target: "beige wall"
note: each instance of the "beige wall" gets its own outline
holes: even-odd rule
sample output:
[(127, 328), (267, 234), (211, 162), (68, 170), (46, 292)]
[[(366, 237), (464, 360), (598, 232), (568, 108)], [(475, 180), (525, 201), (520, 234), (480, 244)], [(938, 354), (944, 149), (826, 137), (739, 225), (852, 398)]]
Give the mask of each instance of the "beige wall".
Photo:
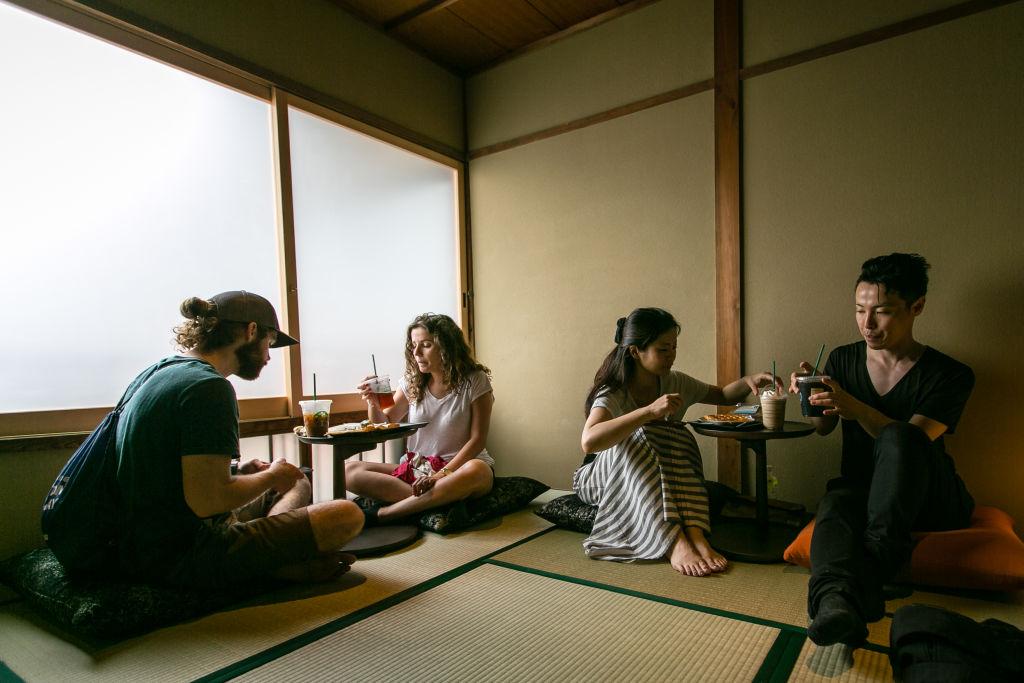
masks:
[[(743, 211), (745, 372), (766, 368), (774, 357), (781, 370), (817, 352), (858, 338), (852, 318), (852, 283), (864, 258), (895, 250), (917, 250), (931, 259), (933, 284), (918, 338), (974, 366), (979, 383), (950, 449), (979, 502), (997, 505), (1024, 521), (1020, 491), (1024, 478), (1009, 397), (1023, 379), (1015, 350), (1022, 337), (1021, 239), (1024, 100), (1024, 3), (1018, 3), (745, 81), (743, 85)], [(470, 164), (479, 351), (495, 371), (496, 405), (492, 442), (503, 473), (522, 472), (564, 487), (577, 461), (581, 398), (610, 342), (611, 321), (630, 307), (656, 299), (685, 319), (679, 368), (713, 379), (714, 323), (701, 306), (713, 306), (713, 167), (710, 93), (621, 119), (482, 158)], [(711, 4), (665, 1), (470, 79), (470, 148), (512, 138), (707, 77), (711, 62)], [(753, 64), (949, 6), (951, 1), (828, 3), (745, 3), (744, 63)], [(838, 467), (839, 433), (771, 446), (770, 458), (779, 481), (778, 496), (814, 506)], [(699, 266), (676, 271), (670, 299), (657, 299), (657, 264), (695, 251)], [(616, 58), (633, 52), (650, 68), (620, 69)], [(534, 388), (545, 379), (561, 388), (554, 399)], [(662, 49), (672, 34), (687, 44)], [(602, 67), (609, 76), (603, 82), (592, 75)]]
[[(978, 380), (959, 430), (947, 445), (979, 503), (999, 505), (1023, 523), (1024, 448), (1016, 432), (1020, 421), (1012, 401), (1023, 381), (1019, 348), (1024, 336), (1024, 286), (1019, 263), (1024, 251), (1021, 181), (1024, 157), (1024, 3), (1020, 3), (744, 81), (744, 312), (747, 368), (764, 368), (774, 357), (784, 369), (813, 356), (822, 342), (830, 348), (859, 339), (853, 318), (852, 288), (863, 259), (897, 250), (922, 252), (933, 264), (927, 308), (915, 328), (919, 339), (973, 366)], [(769, 447), (783, 498), (815, 504), (827, 479), (837, 474), (840, 440), (837, 432), (824, 440), (814, 437)], [(791, 401), (789, 415), (799, 416), (799, 407)]]
[(898, 22), (961, 3), (963, 0), (860, 0), (773, 0), (748, 0), (742, 3), (742, 24), (743, 28), (742, 55), (744, 66), (750, 66)]
[[(673, 312), (683, 325), (676, 367), (705, 380), (714, 380), (714, 216), (712, 96), (706, 93), (470, 162), (477, 349), (481, 360), (493, 370), (496, 401), (488, 447), (497, 458), (499, 474), (525, 474), (566, 489), (582, 456), (580, 445), (584, 400), (598, 366), (613, 346), (615, 320), (638, 306), (661, 306)], [(666, 0), (537, 52), (469, 81), (471, 108), (484, 133), (470, 126), (470, 139), (491, 142), (552, 125), (711, 76), (710, 2), (670, 2)], [(709, 474), (715, 475), (714, 442), (702, 443)], [(511, 114), (501, 106), (506, 90), (522, 95), (511, 100)], [(602, 73), (595, 66), (623, 63)]]
[(87, 0), (83, 3), (147, 26), (158, 25), (187, 36), (214, 49), (222, 51), (424, 135), (454, 149), (463, 149), (462, 79), (360, 21), (328, 0)]
[(40, 519), (42, 502), (60, 470), (73, 451), (67, 449), (18, 453), (14, 452), (0, 452), (0, 530), (0, 559), (41, 546), (42, 542)]
[(537, 131), (710, 78), (713, 74), (713, 55), (711, 39), (713, 24), (713, 2), (709, 0), (662, 0), (653, 4), (509, 61), (469, 79), (467, 87), (467, 107), (469, 146), (473, 149)]

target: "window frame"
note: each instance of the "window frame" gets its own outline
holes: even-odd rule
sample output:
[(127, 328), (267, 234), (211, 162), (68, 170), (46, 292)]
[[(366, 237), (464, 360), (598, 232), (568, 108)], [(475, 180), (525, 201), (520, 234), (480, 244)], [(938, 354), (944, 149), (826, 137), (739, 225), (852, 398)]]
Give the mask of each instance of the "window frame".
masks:
[[(297, 291), (294, 212), (292, 198), (290, 139), (288, 108), (293, 107), (446, 166), (455, 171), (454, 191), (456, 262), (455, 280), (461, 304), (458, 324), (472, 341), (471, 261), (466, 213), (465, 165), (463, 161), (424, 146), (308, 98), (294, 95), (270, 81), (232, 66), (128, 23), (81, 5), (72, 5), (60, 0), (0, 0), (7, 4), (217, 84), (268, 102), (271, 108), (271, 129), (280, 285), (279, 290), (282, 307), (278, 315), (288, 332), (301, 339)], [(91, 431), (114, 406), (0, 413), (0, 439), (7, 440), (16, 437), (36, 438)], [(283, 419), (297, 419), (301, 414), (297, 402), (311, 397), (302, 394), (301, 352), (298, 346), (283, 348), (285, 369), (285, 396), (238, 399), (240, 420), (249, 423), (247, 431), (261, 431), (260, 422), (277, 425)], [(332, 413), (347, 416), (365, 412), (365, 405), (355, 392), (321, 396), (332, 399)]]

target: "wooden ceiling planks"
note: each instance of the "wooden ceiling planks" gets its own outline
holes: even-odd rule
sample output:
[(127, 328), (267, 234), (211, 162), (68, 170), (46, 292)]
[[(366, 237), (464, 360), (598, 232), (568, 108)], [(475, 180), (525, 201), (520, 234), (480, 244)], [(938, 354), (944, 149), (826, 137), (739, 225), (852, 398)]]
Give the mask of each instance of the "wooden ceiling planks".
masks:
[(529, 0), (530, 4), (546, 17), (557, 25), (559, 30), (563, 30), (604, 12), (618, 7), (620, 3), (615, 0)]
[(446, 66), (460, 72), (464, 72), (470, 64), (489, 62), (503, 55), (507, 50), (483, 33), (457, 15), (447, 11), (424, 14), (394, 29), (393, 34), (405, 42), (409, 43), (430, 55), (437, 61)]
[(461, 74), (469, 74), (573, 32), (574, 26), (583, 29), (603, 20), (602, 15), (611, 18), (631, 9), (648, 4), (655, 0), (331, 0), (337, 5), (375, 27), (390, 34), (431, 59)]
[(449, 7), (448, 11), (452, 12), (503, 47), (506, 52), (514, 50), (545, 37), (559, 30), (558, 26), (539, 11), (528, 0), (507, 0), (496, 6), (493, 0), (461, 0)]

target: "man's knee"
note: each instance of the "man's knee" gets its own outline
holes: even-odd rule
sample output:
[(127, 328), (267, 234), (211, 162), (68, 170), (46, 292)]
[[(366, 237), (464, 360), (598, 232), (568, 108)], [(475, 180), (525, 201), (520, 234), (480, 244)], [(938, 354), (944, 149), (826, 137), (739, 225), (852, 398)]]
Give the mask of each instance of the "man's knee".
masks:
[(358, 534), (362, 529), (365, 517), (357, 505), (347, 500), (337, 500), (316, 504), (308, 508), (310, 522), (319, 550), (331, 550), (339, 548)]
[(866, 507), (866, 496), (862, 492), (852, 488), (838, 488), (827, 491), (820, 501), (816, 513), (816, 518), (819, 520), (838, 517), (845, 518), (857, 513), (863, 514)]
[(884, 427), (875, 439), (874, 450), (876, 465), (881, 461), (895, 459), (902, 462), (919, 460), (927, 454), (930, 442), (924, 431), (915, 425), (905, 422), (892, 422)]
[(300, 506), (308, 505), (312, 500), (312, 487), (309, 481), (305, 476), (303, 478), (296, 481), (289, 493), (290, 494), (295, 495)]

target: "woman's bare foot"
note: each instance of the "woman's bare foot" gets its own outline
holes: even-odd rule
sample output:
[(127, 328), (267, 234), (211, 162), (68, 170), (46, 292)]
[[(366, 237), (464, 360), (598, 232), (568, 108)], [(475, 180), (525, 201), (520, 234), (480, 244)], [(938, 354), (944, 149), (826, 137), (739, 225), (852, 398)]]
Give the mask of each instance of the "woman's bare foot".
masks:
[(680, 531), (669, 557), (671, 566), (677, 571), (685, 575), (697, 577), (705, 576), (711, 573), (712, 569), (684, 533)]
[(709, 567), (711, 572), (722, 572), (728, 567), (728, 560), (712, 548), (708, 543), (704, 535), (703, 530), (698, 527), (688, 525), (685, 529), (686, 536), (695, 550)]

